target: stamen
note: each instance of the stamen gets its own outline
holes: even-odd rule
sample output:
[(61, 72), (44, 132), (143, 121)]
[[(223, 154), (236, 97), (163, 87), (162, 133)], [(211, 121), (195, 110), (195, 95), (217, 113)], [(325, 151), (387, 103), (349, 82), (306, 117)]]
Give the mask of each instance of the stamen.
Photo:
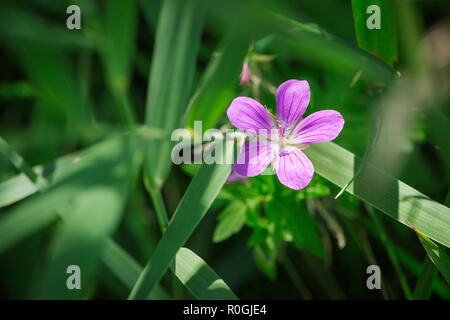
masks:
[(286, 132), (288, 132), (292, 130), (292, 128), (287, 127), (287, 123), (285, 121), (281, 120), (276, 120), (279, 126), (278, 127), (280, 137), (284, 138), (283, 137), (285, 136)]

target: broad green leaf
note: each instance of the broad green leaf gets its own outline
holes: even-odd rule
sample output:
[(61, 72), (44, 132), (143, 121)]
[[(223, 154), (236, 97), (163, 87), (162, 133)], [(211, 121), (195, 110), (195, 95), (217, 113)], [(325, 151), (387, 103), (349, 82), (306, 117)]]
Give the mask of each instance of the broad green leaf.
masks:
[[(186, 1), (178, 0), (165, 0), (161, 6), (158, 22), (148, 87), (146, 107), (146, 124), (152, 127), (160, 128), (167, 132), (171, 132), (182, 125), (181, 120), (185, 112), (192, 87), (192, 81), (194, 73), (196, 54), (203, 22), (205, 2), (201, 0)], [(152, 179), (157, 188), (161, 187), (171, 167), (171, 143), (169, 139), (149, 145), (148, 156), (148, 161)]]
[[(209, 165), (204, 164), (193, 179), (176, 210), (174, 215), (170, 222), (168, 227), (135, 285), (129, 297), (131, 299), (145, 299), (165, 273), (177, 252), (187, 240), (206, 213), (222, 187), (231, 171), (231, 165), (221, 164), (216, 164)], [(224, 153), (225, 159), (230, 150)]]
[[(407, 226), (413, 225), (428, 237), (448, 247), (450, 246), (450, 209), (447, 207), (432, 200), (428, 197), (404, 183), (385, 173), (369, 163), (364, 167), (356, 178), (349, 186), (346, 191), (352, 194)], [(312, 144), (305, 152), (312, 162), (315, 168), (315, 172), (338, 186), (342, 187), (350, 181), (359, 167), (360, 161), (354, 154), (331, 142)]]
[(234, 201), (229, 205), (222, 211), (218, 217), (219, 222), (217, 225), (213, 235), (213, 242), (220, 242), (225, 240), (234, 234), (240, 231), (240, 229), (244, 226), (246, 219), (246, 208), (245, 204), (239, 201)]
[(237, 300), (236, 296), (223, 280), (199, 257), (192, 251), (186, 248), (180, 248), (176, 255), (175, 262), (175, 273), (178, 278), (189, 290), (197, 299), (204, 300), (216, 300), (220, 299)]
[(450, 286), (450, 259), (446, 253), (444, 248), (443, 248), (438, 244), (435, 243), (426, 236), (420, 231), (418, 229), (414, 229), (418, 235), (419, 239), (428, 255), (436, 267), (441, 273), (444, 277)]
[(432, 291), (432, 285), (438, 270), (436, 268), (431, 260), (427, 254), (424, 262), (422, 266), (422, 270), (417, 281), (414, 291), (414, 299), (418, 300), (422, 300), (429, 299), (431, 295)]
[[(394, 7), (391, 0), (352, 0), (353, 15), (358, 45), (360, 48), (369, 52), (380, 58), (392, 67), (393, 62), (397, 60), (397, 31)], [(368, 24), (374, 23), (370, 17), (377, 18), (377, 11), (371, 11), (378, 9), (370, 6), (376, 6), (379, 8), (379, 16), (380, 27), (379, 29), (375, 28), (369, 29), (367, 25)], [(370, 13), (367, 12), (369, 7), (370, 7)]]

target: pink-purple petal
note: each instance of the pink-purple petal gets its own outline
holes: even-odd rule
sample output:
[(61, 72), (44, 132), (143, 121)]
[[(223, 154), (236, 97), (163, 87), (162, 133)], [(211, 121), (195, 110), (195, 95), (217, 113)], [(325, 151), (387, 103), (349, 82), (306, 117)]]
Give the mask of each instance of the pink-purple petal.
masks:
[(312, 163), (304, 153), (295, 147), (289, 147), (278, 155), (276, 159), (275, 168), (279, 181), (283, 184), (292, 189), (297, 190), (305, 188), (310, 182), (314, 173), (314, 168)]
[(314, 113), (305, 118), (294, 130), (289, 138), (289, 142), (295, 144), (304, 143), (309, 144), (307, 143), (325, 142), (333, 140), (338, 136), (344, 125), (344, 120), (342, 116), (339, 112), (332, 110), (322, 110)]
[(249, 177), (257, 176), (265, 170), (270, 164), (276, 156), (276, 148), (272, 147), (271, 143), (267, 141), (252, 141), (244, 144), (241, 152), (238, 157), (237, 161), (233, 167), (233, 171), (242, 176)]
[(246, 97), (238, 97), (233, 100), (230, 106), (227, 111), (227, 115), (231, 123), (236, 127), (244, 131), (249, 131), (256, 134), (262, 129), (271, 130), (273, 126), (273, 120), (268, 112), (260, 103), (253, 99)]
[(247, 179), (247, 177), (240, 175), (234, 170), (232, 170), (226, 181), (226, 183), (232, 183), (241, 181), (245, 179)]
[(308, 82), (304, 80), (288, 80), (280, 85), (277, 90), (276, 101), (277, 119), (284, 121), (287, 125), (287, 127), (293, 128), (299, 121), (306, 110), (310, 100), (310, 88)]

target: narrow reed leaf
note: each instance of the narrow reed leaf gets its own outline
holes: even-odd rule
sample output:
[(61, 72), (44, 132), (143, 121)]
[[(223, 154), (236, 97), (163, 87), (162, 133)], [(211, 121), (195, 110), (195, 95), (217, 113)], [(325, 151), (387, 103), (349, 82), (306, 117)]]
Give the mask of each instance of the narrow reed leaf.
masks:
[(223, 280), (217, 275), (215, 271), (208, 266), (204, 261), (193, 252), (186, 248), (180, 248), (175, 259), (175, 273), (178, 278), (189, 290), (197, 299), (204, 300), (237, 300), (238, 298)]
[[(111, 271), (125, 286), (131, 290), (134, 284), (142, 271), (142, 268), (139, 263), (116, 243), (112, 240), (108, 238), (101, 252), (101, 258), (103, 262)], [(164, 288), (158, 285), (150, 294), (149, 299), (156, 300), (166, 300), (171, 298)]]
[[(397, 32), (395, 12), (392, 1), (386, 0), (352, 0), (354, 22), (358, 44), (360, 48), (378, 57), (391, 66), (397, 59)], [(368, 24), (371, 28), (369, 30)]]
[(247, 38), (246, 33), (237, 34), (235, 32), (225, 39), (213, 55), (202, 77), (196, 93), (191, 99), (187, 116), (186, 125), (193, 128), (194, 122), (201, 120), (203, 131), (214, 127), (224, 114), (226, 109), (233, 97), (234, 89), (239, 85), (239, 77), (245, 57), (247, 53), (250, 40)]
[[(174, 215), (170, 222), (168, 227), (135, 285), (129, 297), (131, 299), (145, 299), (162, 277), (166, 271), (177, 252), (187, 240), (206, 213), (222, 187), (231, 171), (231, 165), (225, 164), (204, 164), (193, 179), (176, 210)], [(226, 159), (227, 151), (223, 153)]]
[[(346, 191), (352, 194), (388, 215), (394, 219), (408, 226), (411, 224), (428, 237), (448, 247), (450, 246), (450, 209), (445, 206), (434, 201), (418, 191), (371, 165), (367, 164), (348, 187)], [(360, 161), (354, 154), (331, 142), (311, 145), (305, 152), (312, 162), (317, 173), (338, 186), (342, 187), (351, 180), (360, 165)]]
[(438, 244), (435, 243), (421, 232), (413, 226), (412, 226), (418, 235), (419, 239), (423, 246), (429, 257), (436, 267), (441, 273), (446, 280), (450, 286), (450, 259), (446, 253), (444, 248)]
[[(123, 164), (134, 153), (135, 145), (131, 143), (128, 136), (120, 136), (99, 145), (106, 148), (94, 148), (90, 151), (85, 163), (79, 157), (77, 161), (80, 166), (72, 167), (67, 167), (59, 172), (58, 179), (53, 180), (53, 171), (56, 171), (56, 165), (50, 166), (44, 175), (49, 186), (44, 193), (36, 195), (4, 212), (0, 218), (0, 253), (19, 242), (56, 219), (59, 209), (68, 204), (66, 202), (85, 189), (102, 182), (107, 177), (122, 163)], [(26, 196), (39, 190), (39, 186), (30, 181), (25, 175), (20, 174), (21, 179), (13, 178), (14, 183), (4, 182), (5, 189), (0, 188), (0, 195), (4, 200), (3, 190), (7, 190), (6, 187), (16, 185), (14, 189), (23, 199), (22, 185), (28, 190)], [(66, 164), (73, 161), (67, 159)], [(17, 194), (12, 194), (13, 197), (17, 198)]]
[(414, 300), (422, 300), (429, 299), (431, 295), (432, 291), (432, 286), (438, 270), (437, 270), (429, 256), (427, 255), (424, 262), (422, 266), (422, 270), (416, 284), (414, 291)]
[[(196, 55), (203, 23), (205, 1), (199, 0), (188, 1), (176, 0), (166, 0), (162, 4), (159, 16), (148, 87), (146, 109), (146, 124), (152, 127), (160, 128), (165, 131), (170, 132), (179, 127), (187, 106), (192, 87), (192, 81), (194, 73)], [(158, 188), (162, 185), (171, 167), (170, 155), (171, 147), (170, 139), (150, 144), (148, 151), (148, 162), (151, 169), (151, 176)]]

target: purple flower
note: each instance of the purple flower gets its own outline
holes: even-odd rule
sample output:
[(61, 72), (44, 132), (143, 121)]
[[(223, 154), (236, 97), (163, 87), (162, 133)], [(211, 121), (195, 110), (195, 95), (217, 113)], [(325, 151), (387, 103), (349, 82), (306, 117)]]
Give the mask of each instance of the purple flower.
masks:
[(246, 60), (243, 65), (243, 67), (240, 76), (240, 86), (249, 85), (251, 81), (251, 73), (248, 64), (247, 60)]
[(243, 176), (252, 177), (260, 174), (272, 163), (274, 168), (281, 183), (296, 190), (306, 187), (311, 181), (314, 171), (313, 164), (301, 150), (307, 148), (311, 143), (331, 141), (337, 137), (344, 125), (344, 120), (339, 112), (332, 110), (324, 110), (316, 112), (303, 119), (302, 118), (309, 103), (310, 97), (310, 89), (307, 81), (289, 80), (278, 86), (276, 97), (276, 120), (259, 102), (247, 97), (239, 97), (234, 99), (227, 111), (228, 118), (234, 126), (246, 132), (257, 135), (257, 140), (246, 142), (232, 170)]
[(232, 183), (241, 181), (245, 179), (248, 177), (242, 176), (236, 172), (237, 171), (232, 170), (226, 181), (226, 183)]

